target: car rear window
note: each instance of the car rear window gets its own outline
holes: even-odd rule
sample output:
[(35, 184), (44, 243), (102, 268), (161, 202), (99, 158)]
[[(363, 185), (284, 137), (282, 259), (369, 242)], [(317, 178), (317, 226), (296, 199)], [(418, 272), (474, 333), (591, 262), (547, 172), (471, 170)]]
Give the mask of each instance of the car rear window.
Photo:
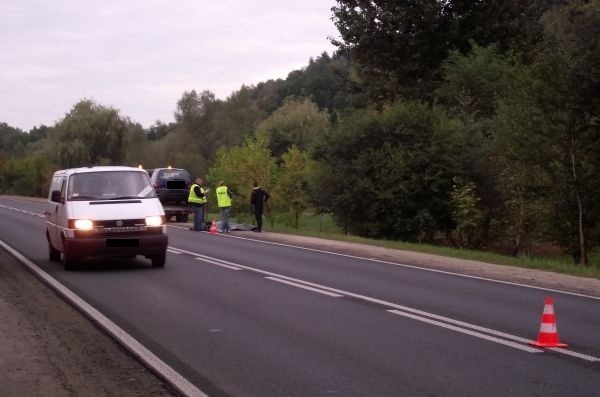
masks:
[(182, 170), (163, 170), (165, 171), (161, 171), (160, 176), (159, 174), (160, 179), (167, 180), (178, 179), (187, 181), (189, 180), (189, 176), (186, 171)]

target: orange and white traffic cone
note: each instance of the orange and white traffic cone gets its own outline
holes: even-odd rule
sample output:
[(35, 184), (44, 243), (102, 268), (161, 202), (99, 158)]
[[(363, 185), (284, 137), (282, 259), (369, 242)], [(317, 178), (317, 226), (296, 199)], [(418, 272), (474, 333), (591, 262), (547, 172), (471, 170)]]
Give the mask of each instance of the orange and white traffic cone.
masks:
[(210, 233), (213, 234), (217, 234), (217, 226), (216, 221), (217, 220), (213, 219), (210, 229)]
[(557, 330), (556, 318), (552, 300), (550, 297), (546, 297), (544, 309), (542, 316), (541, 324), (538, 339), (537, 341), (530, 341), (528, 344), (539, 347), (568, 347), (568, 344), (560, 343)]

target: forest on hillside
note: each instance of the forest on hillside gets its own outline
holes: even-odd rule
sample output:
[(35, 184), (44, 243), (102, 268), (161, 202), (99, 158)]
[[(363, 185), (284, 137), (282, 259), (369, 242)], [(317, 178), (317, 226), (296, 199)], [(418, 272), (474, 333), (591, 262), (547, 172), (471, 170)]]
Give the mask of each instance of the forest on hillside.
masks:
[[(57, 169), (91, 165), (142, 165), (146, 168), (174, 165), (206, 178), (210, 184), (224, 178), (233, 189), (246, 192), (255, 180), (273, 194), (272, 211), (287, 214), (294, 225), (304, 213), (330, 213), (345, 232), (361, 236), (423, 243), (446, 244), (472, 249), (502, 249), (514, 255), (531, 255), (539, 243), (549, 244), (568, 253), (576, 264), (589, 265), (590, 251), (600, 243), (600, 0), (367, 1), (337, 0), (331, 15), (340, 35), (335, 54), (324, 53), (309, 61), (305, 68), (290, 72), (286, 79), (271, 80), (252, 86), (243, 86), (223, 101), (210, 91), (189, 88), (174, 105), (174, 123), (158, 122), (146, 129), (117, 109), (83, 98), (55, 124), (22, 131), (0, 121), (0, 193), (45, 196), (51, 174)], [(248, 204), (237, 199), (240, 212)]]

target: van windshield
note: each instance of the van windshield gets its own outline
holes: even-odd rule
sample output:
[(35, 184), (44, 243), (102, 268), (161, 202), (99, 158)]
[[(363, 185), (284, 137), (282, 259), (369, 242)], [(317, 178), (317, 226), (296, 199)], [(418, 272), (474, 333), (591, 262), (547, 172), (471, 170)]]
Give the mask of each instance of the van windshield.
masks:
[(67, 193), (67, 200), (107, 200), (130, 199), (155, 198), (156, 194), (150, 183), (148, 176), (145, 172), (131, 171), (104, 171), (100, 172), (87, 172), (75, 174), (70, 177)]

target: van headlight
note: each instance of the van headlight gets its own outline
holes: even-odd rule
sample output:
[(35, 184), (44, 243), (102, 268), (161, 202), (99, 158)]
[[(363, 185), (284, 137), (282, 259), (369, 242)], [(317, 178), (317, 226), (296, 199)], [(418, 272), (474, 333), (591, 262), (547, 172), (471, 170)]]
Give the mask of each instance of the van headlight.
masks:
[(160, 226), (164, 223), (164, 219), (163, 216), (148, 216), (150, 217), (146, 217), (145, 220), (146, 225), (151, 227)]
[(74, 221), (74, 228), (80, 230), (92, 230), (93, 226), (93, 222), (91, 220), (87, 219), (78, 219)]

